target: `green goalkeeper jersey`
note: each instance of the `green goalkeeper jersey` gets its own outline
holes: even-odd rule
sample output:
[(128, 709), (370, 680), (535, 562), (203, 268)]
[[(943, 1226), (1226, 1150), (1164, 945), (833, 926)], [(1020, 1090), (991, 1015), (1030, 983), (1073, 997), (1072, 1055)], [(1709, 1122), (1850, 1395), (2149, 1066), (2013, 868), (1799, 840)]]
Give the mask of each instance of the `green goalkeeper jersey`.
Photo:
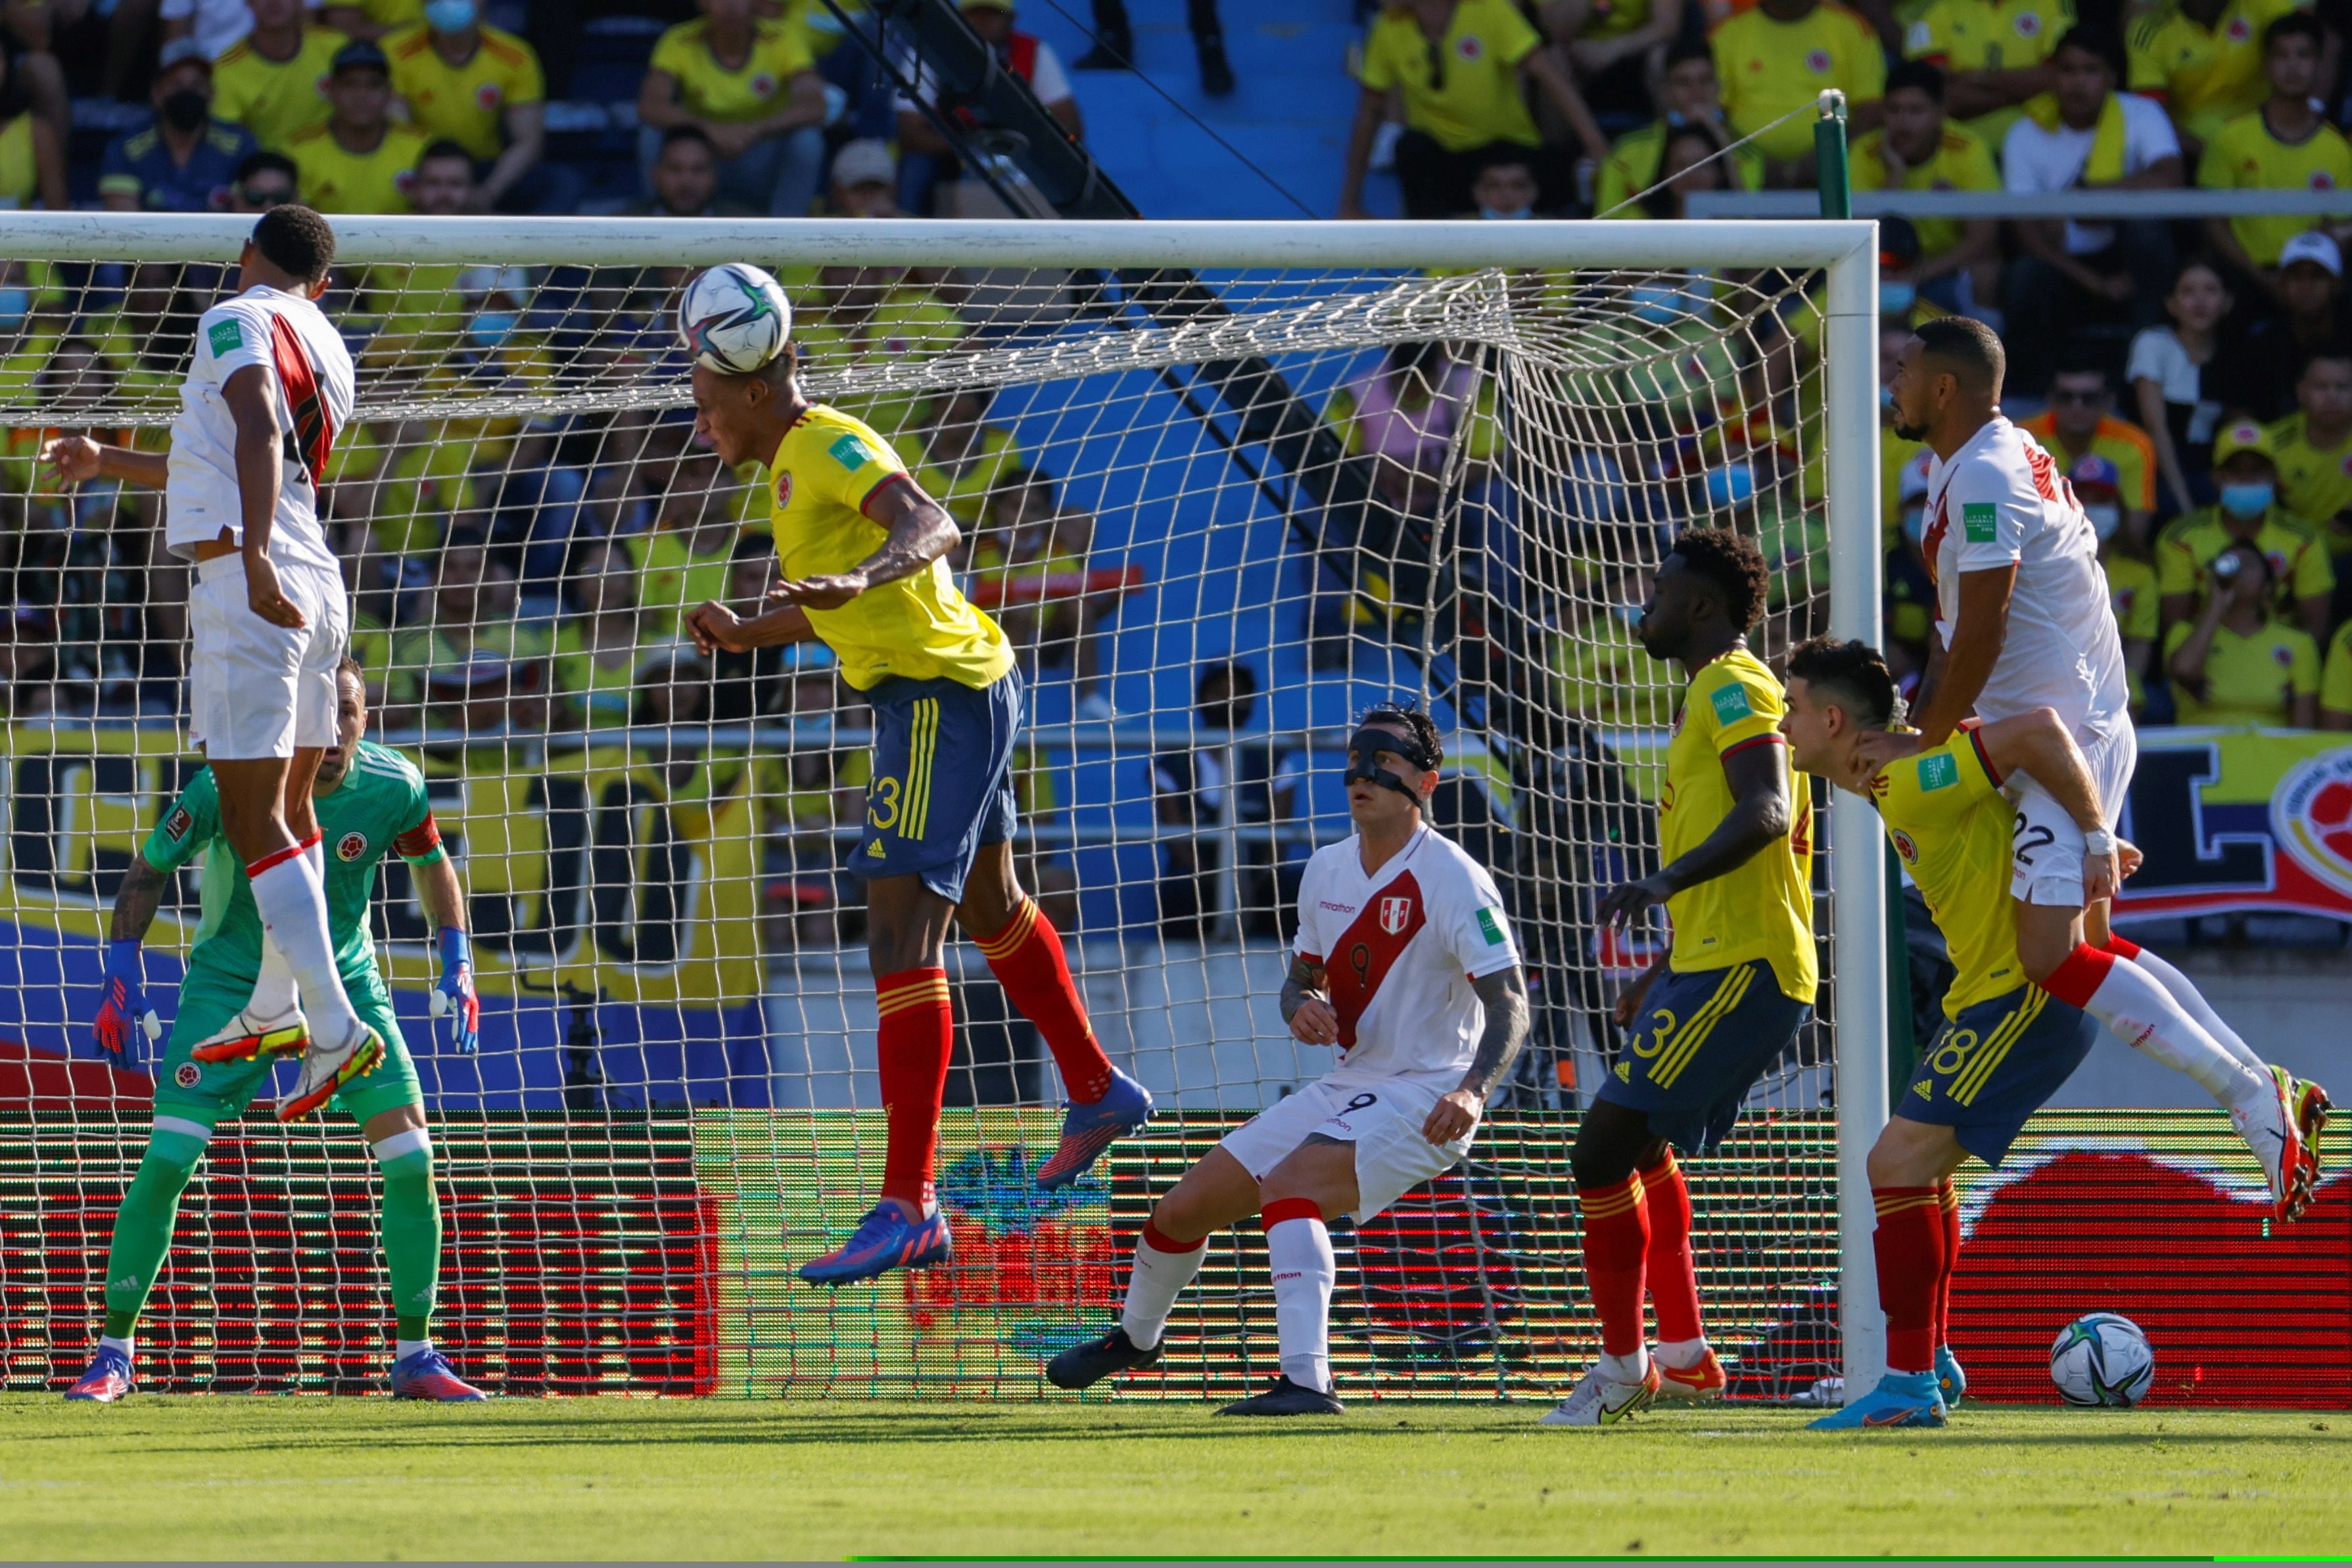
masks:
[[(380, 862), (395, 849), (413, 865), (431, 864), (445, 857), (427, 802), (424, 777), (413, 764), (391, 749), (362, 740), (339, 786), (312, 800), (324, 848), (326, 896), (339, 967), (345, 976), (373, 969), (374, 949), (367, 915)], [(197, 773), (147, 839), (142, 852), (151, 865), (168, 874), (204, 852), (199, 924), (189, 965), (247, 976), (258, 976), (264, 932), (242, 862), (222, 831), (215, 778), (208, 767)]]

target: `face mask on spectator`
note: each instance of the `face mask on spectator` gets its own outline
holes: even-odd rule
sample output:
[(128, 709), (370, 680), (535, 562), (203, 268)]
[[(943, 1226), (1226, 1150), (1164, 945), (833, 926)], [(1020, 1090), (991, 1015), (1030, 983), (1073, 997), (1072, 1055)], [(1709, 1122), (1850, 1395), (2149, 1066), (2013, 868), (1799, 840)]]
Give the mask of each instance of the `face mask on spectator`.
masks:
[(184, 88), (167, 94), (160, 105), (163, 117), (170, 126), (183, 131), (192, 131), (203, 125), (208, 116), (209, 99), (206, 94), (196, 89)]
[(504, 310), (483, 310), (474, 315), (469, 326), (469, 337), (477, 346), (485, 349), (494, 349), (501, 345), (519, 325), (519, 316), (515, 312)]
[(1883, 384), (1880, 392), (1880, 401), (1883, 409), (1891, 410), (1895, 407), (1895, 395), (1891, 384)]
[(2084, 505), (2084, 513), (2094, 528), (2096, 538), (2103, 542), (2112, 536), (2120, 525), (2121, 508), (2116, 504)]
[(425, 20), (433, 30), (446, 34), (461, 33), (473, 25), (478, 13), (475, 0), (428, 0), (423, 9)]
[(1486, 220), (1512, 220), (1528, 219), (1533, 216), (1532, 207), (1524, 207), (1507, 211), (1483, 205), (1479, 208), (1480, 217)]
[(1924, 544), (1926, 507), (1906, 508), (1903, 513), (1901, 526), (1905, 538), (1915, 546), (1920, 546)]
[(2258, 517), (2273, 505), (2275, 493), (2273, 485), (2267, 482), (2227, 484), (2219, 490), (2221, 507), (2232, 516), (2243, 518)]
[(1685, 287), (1673, 287), (1658, 285), (1637, 285), (1629, 291), (1629, 299), (1638, 319), (1645, 321), (1669, 323), (1694, 310), (1704, 308), (1706, 298)]
[(1881, 315), (1899, 315), (1908, 311), (1913, 308), (1916, 298), (1916, 287), (1908, 281), (1895, 280), (1885, 280), (1879, 286), (1879, 307)]
[(29, 291), (21, 287), (0, 287), (0, 330), (14, 330), (22, 326), (30, 313), (31, 297)]

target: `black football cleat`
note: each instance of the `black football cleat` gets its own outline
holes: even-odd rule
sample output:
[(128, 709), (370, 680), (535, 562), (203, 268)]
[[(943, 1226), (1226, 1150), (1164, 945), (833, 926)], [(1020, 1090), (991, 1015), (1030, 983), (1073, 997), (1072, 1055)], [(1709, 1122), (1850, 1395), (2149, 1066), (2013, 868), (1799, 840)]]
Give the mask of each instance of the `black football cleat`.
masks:
[(1046, 1376), (1056, 1387), (1078, 1391), (1122, 1372), (1155, 1364), (1161, 1356), (1161, 1347), (1156, 1344), (1147, 1350), (1134, 1346), (1122, 1327), (1115, 1329), (1100, 1338), (1075, 1346), (1055, 1356), (1046, 1365)]
[(1280, 1416), (1343, 1414), (1346, 1406), (1333, 1395), (1297, 1385), (1285, 1375), (1266, 1392), (1225, 1406), (1216, 1413), (1221, 1416)]

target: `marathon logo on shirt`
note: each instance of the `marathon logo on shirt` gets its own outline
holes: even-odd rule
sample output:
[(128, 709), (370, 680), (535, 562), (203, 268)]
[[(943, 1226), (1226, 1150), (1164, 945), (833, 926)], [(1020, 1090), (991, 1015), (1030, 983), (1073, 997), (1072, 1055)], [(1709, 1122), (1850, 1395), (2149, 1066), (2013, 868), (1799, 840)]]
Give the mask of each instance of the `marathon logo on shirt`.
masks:
[(846, 470), (855, 473), (872, 459), (872, 455), (858, 436), (855, 433), (844, 434), (828, 448), (828, 454)]
[(1735, 684), (1718, 689), (1712, 695), (1711, 701), (1719, 725), (1728, 726), (1754, 716), (1754, 712), (1744, 686)]
[(1917, 778), (1920, 789), (1924, 792), (1931, 792), (1958, 784), (1958, 771), (1956, 759), (1949, 753), (1937, 753), (1921, 758), (1917, 769)]
[(164, 835), (174, 842), (184, 841), (194, 826), (194, 818), (185, 807), (179, 807), (174, 810), (166, 820), (163, 825)]
[(1971, 544), (1992, 543), (1997, 541), (1998, 526), (1996, 507), (1990, 503), (1969, 503), (1962, 506), (1962, 517), (1965, 539)]
[(212, 352), (216, 359), (236, 351), (245, 345), (241, 324), (232, 317), (215, 322), (209, 329), (208, 340)]

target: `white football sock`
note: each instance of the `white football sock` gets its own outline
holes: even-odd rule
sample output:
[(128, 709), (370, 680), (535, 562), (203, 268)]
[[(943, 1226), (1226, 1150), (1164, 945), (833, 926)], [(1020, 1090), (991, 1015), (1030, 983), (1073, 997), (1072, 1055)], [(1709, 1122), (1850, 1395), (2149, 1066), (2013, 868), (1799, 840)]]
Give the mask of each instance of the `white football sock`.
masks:
[(2157, 954), (2142, 946), (2126, 960), (2154, 977), (2210, 1036), (2247, 1066), (2259, 1072), (2267, 1072), (2267, 1063), (2224, 1021), (2185, 974)]
[(255, 1019), (267, 1020), (281, 1018), (294, 1009), (297, 999), (295, 977), (291, 968), (275, 942), (265, 940), (262, 948), (260, 970), (247, 1008)]
[(1265, 1230), (1276, 1299), (1277, 1332), (1283, 1374), (1295, 1385), (1322, 1392), (1330, 1391), (1328, 1337), (1329, 1305), (1336, 1277), (1336, 1264), (1328, 1229), (1318, 1214), (1306, 1213), (1277, 1218)]
[(134, 1336), (127, 1335), (119, 1337), (101, 1335), (99, 1342), (100, 1347), (118, 1351), (127, 1358), (135, 1357)]
[[(2123, 1041), (2165, 1065), (2191, 1077), (2226, 1110), (2275, 1093), (2267, 1071), (2248, 1066), (2204, 1030), (2152, 972), (2132, 961), (2112, 958), (2103, 952), (2082, 946), (2044, 988), (2092, 1014)], [(2069, 971), (2090, 961), (2086, 954), (2108, 961), (2095, 991), (2082, 1000), (2079, 982), (2063, 989)]]
[(1645, 1346), (1629, 1354), (1616, 1355), (1603, 1351), (1596, 1366), (1601, 1376), (1611, 1381), (1626, 1384), (1642, 1383), (1648, 1375), (1650, 1359)]
[(1178, 1295), (1196, 1276), (1205, 1257), (1205, 1239), (1184, 1250), (1167, 1249), (1176, 1246), (1147, 1224), (1136, 1245), (1130, 1279), (1120, 1323), (1130, 1343), (1141, 1350), (1157, 1345)]
[(419, 1340), (395, 1339), (395, 1361), (406, 1360), (410, 1355), (432, 1349), (434, 1342), (429, 1338)]
[(257, 874), (248, 872), (250, 886), (268, 939), (278, 947), (295, 978), (316, 1043), (333, 1048), (350, 1038), (361, 1024), (341, 983), (335, 959), (323, 887), (303, 853), (289, 852), (265, 862)]
[(1661, 1342), (1656, 1347), (1657, 1357), (1662, 1364), (1680, 1371), (1685, 1371), (1697, 1365), (1703, 1361), (1708, 1350), (1708, 1342), (1702, 1336), (1686, 1341)]

